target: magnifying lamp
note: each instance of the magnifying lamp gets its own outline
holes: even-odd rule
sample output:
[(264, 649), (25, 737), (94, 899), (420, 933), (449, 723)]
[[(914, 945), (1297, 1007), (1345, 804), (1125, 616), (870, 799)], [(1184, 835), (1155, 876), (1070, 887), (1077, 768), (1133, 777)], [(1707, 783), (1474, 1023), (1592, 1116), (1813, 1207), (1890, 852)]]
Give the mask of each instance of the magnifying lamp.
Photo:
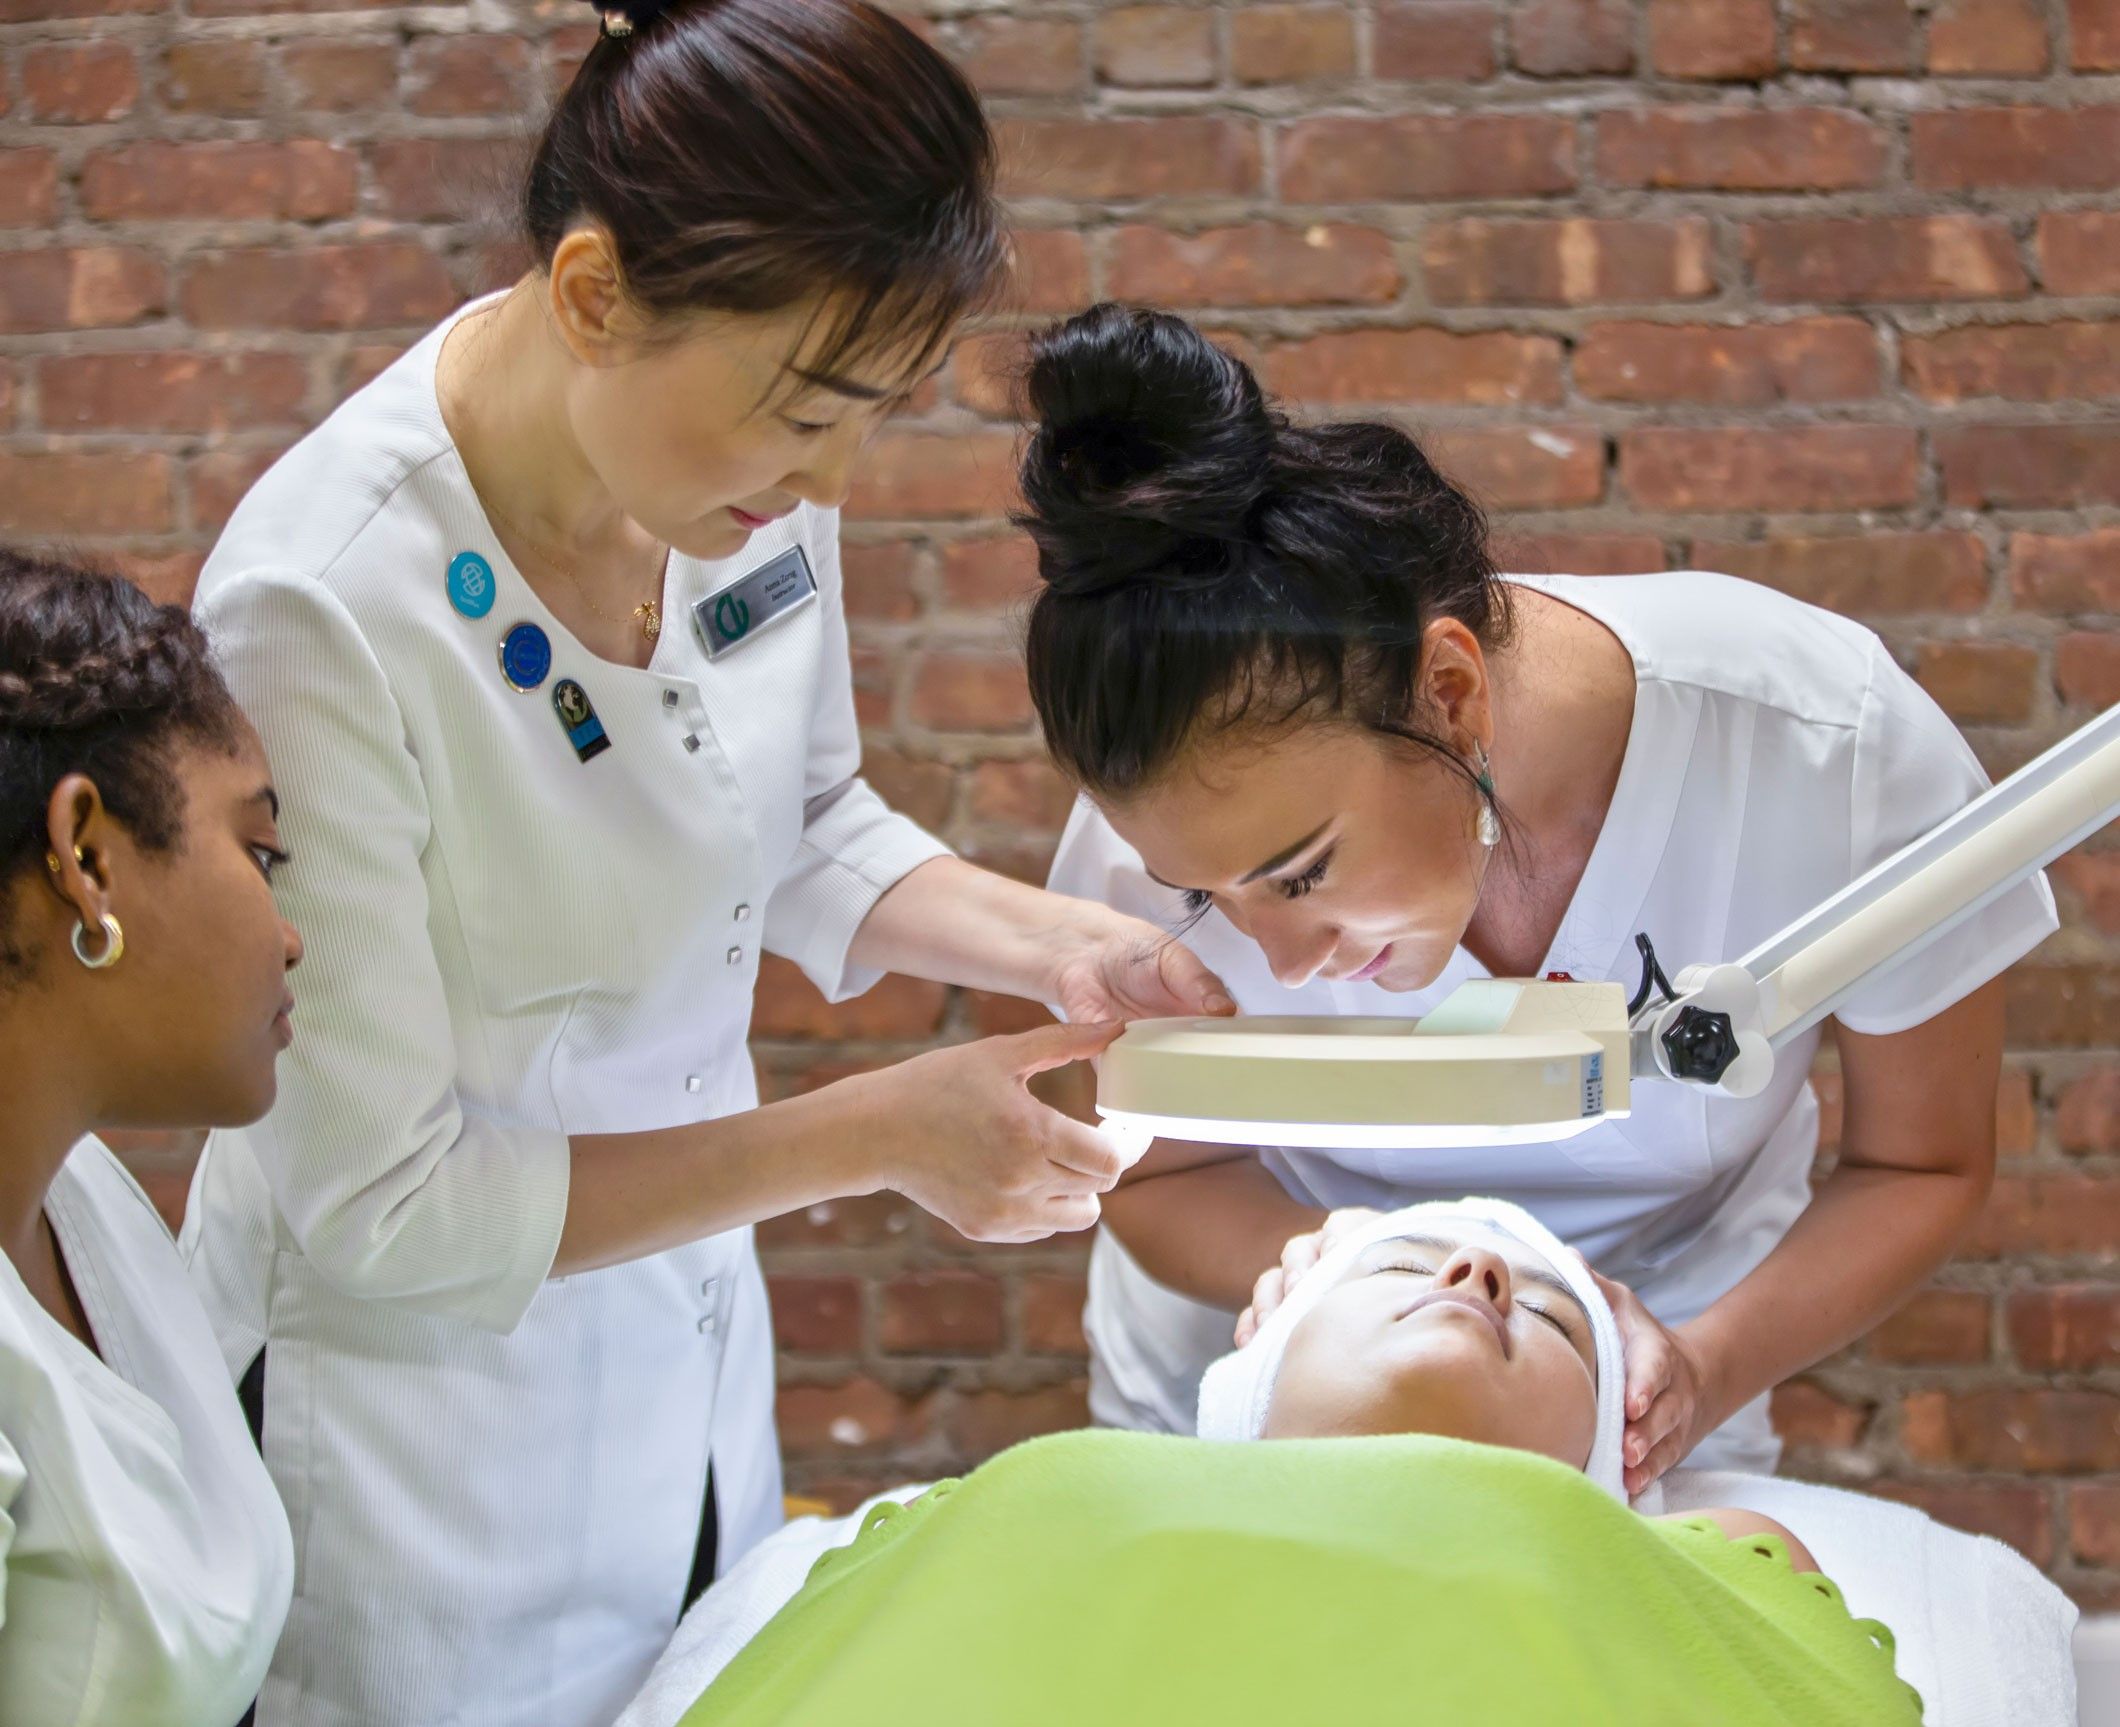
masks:
[(1258, 1017), (1135, 1021), (1101, 1057), (1097, 1110), (1109, 1132), (1136, 1157), (1155, 1136), (1221, 1143), (1383, 1148), (1551, 1142), (1628, 1113), (1634, 1080), (1697, 1085), (1734, 1098), (1757, 1095), (1771, 1080), (1776, 1053), (1824, 1018), (1867, 980), (1919, 952), (2120, 814), (2120, 706), (2114, 707), (1734, 963), (1689, 965), (1669, 981), (1643, 936), (1644, 984), (1631, 1001), (1617, 982), (1478, 980), (1462, 984), (1425, 1018)]

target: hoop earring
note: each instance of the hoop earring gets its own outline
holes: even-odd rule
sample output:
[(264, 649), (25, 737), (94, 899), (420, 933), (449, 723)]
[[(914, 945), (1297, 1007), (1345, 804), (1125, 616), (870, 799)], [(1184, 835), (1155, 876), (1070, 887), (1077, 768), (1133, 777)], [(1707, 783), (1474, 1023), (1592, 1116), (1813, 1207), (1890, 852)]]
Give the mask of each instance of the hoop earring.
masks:
[(1483, 848), (1491, 850), (1498, 844), (1500, 837), (1499, 822), (1492, 802), (1495, 788), (1487, 750), (1482, 746), (1474, 744), (1478, 767), (1476, 782), (1482, 795), (1477, 826), (1477, 836)]
[(83, 967), (93, 971), (107, 969), (117, 963), (124, 953), (125, 943), (121, 926), (115, 917), (106, 912), (100, 920), (105, 942), (102, 949), (92, 956), (83, 941), (88, 927), (85, 920), (78, 923), (70, 938), (73, 954)]

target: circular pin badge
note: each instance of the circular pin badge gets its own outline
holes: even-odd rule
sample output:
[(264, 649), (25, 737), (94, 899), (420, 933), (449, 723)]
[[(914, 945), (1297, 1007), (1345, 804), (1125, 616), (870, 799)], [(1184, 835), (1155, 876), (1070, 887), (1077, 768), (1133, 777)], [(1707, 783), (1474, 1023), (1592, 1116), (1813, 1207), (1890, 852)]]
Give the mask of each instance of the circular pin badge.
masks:
[(492, 610), (496, 594), (494, 571), (485, 559), (470, 550), (455, 555), (448, 568), (447, 589), (451, 605), (462, 615), (471, 619), (482, 619)]
[(498, 652), (502, 676), (511, 687), (520, 692), (531, 692), (543, 683), (552, 668), (552, 652), (548, 637), (540, 627), (532, 623), (522, 622), (511, 627), (500, 641)]

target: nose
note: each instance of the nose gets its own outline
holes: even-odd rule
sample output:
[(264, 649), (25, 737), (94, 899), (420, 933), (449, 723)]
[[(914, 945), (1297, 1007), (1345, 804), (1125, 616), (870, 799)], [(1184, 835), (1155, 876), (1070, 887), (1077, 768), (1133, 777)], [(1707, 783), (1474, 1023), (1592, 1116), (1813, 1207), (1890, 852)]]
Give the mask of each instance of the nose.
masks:
[(866, 439), (866, 433), (850, 424), (818, 439), (810, 459), (782, 483), (785, 489), (818, 509), (839, 509), (850, 495), (854, 462)]
[(1455, 1249), (1436, 1273), (1435, 1286), (1440, 1289), (1454, 1289), (1483, 1298), (1506, 1316), (1511, 1309), (1512, 1284), (1506, 1260), (1485, 1248), (1469, 1244)]
[(1275, 977), (1283, 987), (1296, 988), (1308, 983), (1332, 957), (1339, 947), (1339, 932), (1329, 925), (1309, 922), (1299, 914), (1276, 908), (1254, 910), (1238, 926), (1260, 946)]
[(285, 968), (290, 972), (301, 964), (304, 954), (304, 945), (298, 929), (290, 922), (283, 919), (283, 943), (285, 955)]

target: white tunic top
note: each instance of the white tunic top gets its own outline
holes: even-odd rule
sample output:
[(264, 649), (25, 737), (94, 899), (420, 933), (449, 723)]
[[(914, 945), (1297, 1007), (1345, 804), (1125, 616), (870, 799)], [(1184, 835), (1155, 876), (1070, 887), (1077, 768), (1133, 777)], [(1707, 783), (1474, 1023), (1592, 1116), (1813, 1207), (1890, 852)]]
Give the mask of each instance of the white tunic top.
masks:
[[(834, 515), (802, 508), (723, 563), (671, 559), (654, 661), (644, 671), (595, 658), (546, 610), (498, 545), (438, 411), (434, 376), (445, 324), (348, 402), (259, 481), (202, 573), (198, 612), (269, 753), (293, 863), (278, 879), (307, 949), (278, 1105), (262, 1125), (209, 1146), (184, 1236), (233, 1369), (267, 1345), (265, 1455), (295, 1523), (300, 1561), (289, 1625), (260, 1703), (259, 1727), (579, 1727), (608, 1721), (637, 1686), (675, 1623), (692, 1562), (710, 1456), (726, 1566), (780, 1521), (772, 1347), (763, 1285), (747, 1229), (619, 1267), (547, 1281), (569, 1198), (569, 1135), (667, 1128), (756, 1106), (746, 1039), (761, 945), (794, 960), (835, 998), (866, 988), (846, 949), (877, 897), (941, 847), (861, 784)], [(799, 545), (821, 591), (710, 661), (690, 607)], [(503, 679), (498, 647), (515, 624), (535, 624), (551, 644), (550, 675), (526, 693)], [(582, 760), (556, 708), (562, 678), (585, 691), (610, 748)], [(477, 616), (451, 603), (449, 567), (467, 551), (482, 559), (496, 598)]]
[(92, 1138), (73, 1149), (44, 1205), (98, 1350), (92, 1352), (40, 1305), (5, 1254), (0, 1256), (0, 1720), (8, 1727), (231, 1727), (254, 1698), (287, 1610), (294, 1561), (286, 1516), (252, 1443), (211, 1330), (159, 1213), (107, 1149)]
[[(1602, 621), (1631, 653), (1638, 683), (1630, 733), (1613, 803), (1541, 970), (1635, 986), (1641, 969), (1633, 935), (1647, 931), (1665, 968), (1737, 958), (1978, 795), (1989, 783), (1963, 738), (1867, 629), (1760, 587), (1716, 574), (1686, 572), (1624, 577), (1518, 579)], [(1292, 1194), (1313, 1205), (1385, 1207), (1482, 1192), (1521, 1203), (1672, 1324), (1699, 1314), (1761, 1262), (1807, 1203), (1818, 1132), (1818, 1108), (1807, 1078), (1819, 1031), (1782, 1050), (1771, 1085), (1742, 1102), (1674, 1084), (1636, 1084), (1631, 1114), (1552, 1145), (1431, 1150), (1266, 1150), (1265, 1160)], [(1154, 1284), (1104, 1231), (1093, 1254), (1088, 1318), (1094, 1413), (1113, 1424), (1190, 1432), (1200, 1372), (1229, 1345), (1229, 1316)], [(1942, 942), (1864, 986), (1835, 1017), (1858, 1033), (1893, 1033), (1929, 1020), (2024, 955), (2057, 925), (2043, 876), (2015, 888)], [(1213, 911), (1186, 938), (1249, 1014), (1423, 1015), (1483, 967), (1460, 947), (1436, 984), (1415, 994), (1320, 978), (1292, 991), (1276, 982), (1257, 947)], [(1050, 885), (1173, 926), (1185, 915), (1177, 896), (1148, 879), (1136, 855), (1085, 802), (1072, 816)], [(1771, 1470), (1778, 1456), (1762, 1397), (1693, 1454), (1694, 1466)]]

